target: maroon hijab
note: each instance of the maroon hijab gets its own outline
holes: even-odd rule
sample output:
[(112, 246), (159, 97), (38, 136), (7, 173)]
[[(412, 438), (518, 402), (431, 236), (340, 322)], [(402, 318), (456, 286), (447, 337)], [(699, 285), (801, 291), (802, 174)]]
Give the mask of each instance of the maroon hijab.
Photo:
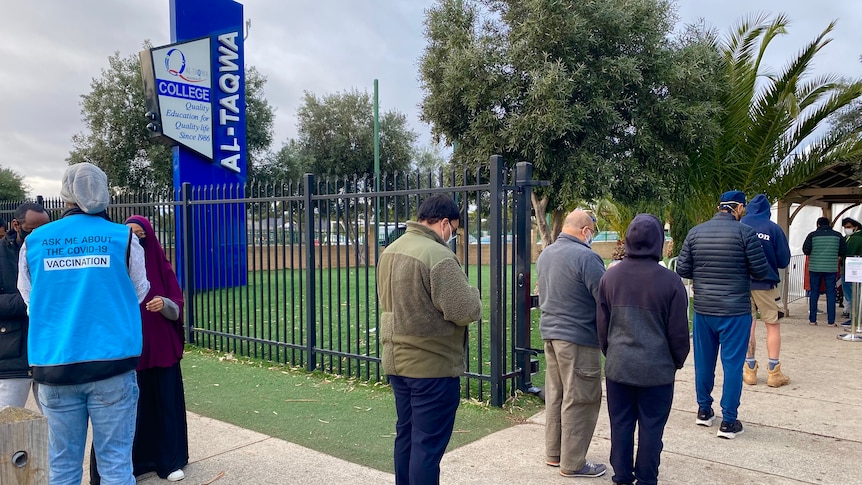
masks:
[[(140, 306), (143, 326), (143, 346), (141, 358), (137, 370), (142, 370), (157, 367), (171, 367), (181, 359), (184, 341), (182, 321), (184, 299), (178, 280), (148, 219), (139, 215), (133, 215), (126, 220), (125, 224), (134, 223), (138, 224), (143, 228), (146, 238), (139, 240), (145, 252), (146, 274), (150, 284), (150, 290)], [(159, 312), (146, 311), (145, 304), (157, 296), (168, 298), (178, 305), (180, 317), (175, 321), (168, 320)]]

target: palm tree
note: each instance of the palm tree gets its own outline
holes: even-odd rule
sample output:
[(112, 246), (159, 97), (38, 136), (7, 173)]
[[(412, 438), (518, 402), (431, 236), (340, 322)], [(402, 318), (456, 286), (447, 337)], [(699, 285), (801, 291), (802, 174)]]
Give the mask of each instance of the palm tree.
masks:
[(599, 199), (589, 206), (597, 218), (597, 225), (603, 230), (617, 231), (619, 238), (614, 253), (613, 259), (620, 259), (624, 254), (624, 245), (627, 228), (636, 215), (643, 213), (649, 213), (657, 216), (660, 220), (665, 221), (667, 217), (661, 201), (642, 200), (632, 204), (628, 204), (605, 197)]
[(721, 131), (712, 144), (695, 153), (683, 177), (686, 183), (676, 200), (679, 205), (675, 213), (684, 215), (688, 223), (693, 225), (709, 218), (714, 213), (718, 195), (727, 190), (741, 190), (749, 194), (764, 193), (772, 200), (783, 197), (795, 187), (830, 165), (858, 159), (862, 153), (858, 131), (828, 130), (829, 118), (862, 96), (862, 80), (846, 81), (835, 75), (809, 77), (814, 57), (832, 40), (827, 37), (834, 27), (834, 21), (814, 40), (808, 44), (778, 73), (767, 72), (762, 65), (764, 55), (772, 40), (786, 32), (788, 20), (783, 14), (770, 20), (764, 16), (745, 20), (717, 47), (723, 58), (724, 80), (727, 86), (720, 99), (723, 110), (720, 121)]

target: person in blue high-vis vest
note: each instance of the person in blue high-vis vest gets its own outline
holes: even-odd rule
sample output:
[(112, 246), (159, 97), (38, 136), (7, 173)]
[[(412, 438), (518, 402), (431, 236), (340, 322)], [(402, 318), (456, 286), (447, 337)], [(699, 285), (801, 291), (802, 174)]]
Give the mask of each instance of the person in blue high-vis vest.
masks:
[(39, 401), (49, 423), (49, 449), (50, 481), (52, 485), (80, 485), (88, 421), (92, 424), (96, 457), (104, 484), (134, 485), (132, 454), (138, 393), (135, 371), (142, 350), (142, 330), (139, 304), (149, 291), (143, 249), (129, 227), (109, 221), (106, 210), (110, 199), (106, 174), (89, 162), (69, 166), (63, 176), (60, 194), (68, 207), (59, 220), (40, 227), (31, 233), (20, 250), (18, 286), (30, 314), (30, 332), (28, 336), (28, 352), (34, 380), (40, 385)]

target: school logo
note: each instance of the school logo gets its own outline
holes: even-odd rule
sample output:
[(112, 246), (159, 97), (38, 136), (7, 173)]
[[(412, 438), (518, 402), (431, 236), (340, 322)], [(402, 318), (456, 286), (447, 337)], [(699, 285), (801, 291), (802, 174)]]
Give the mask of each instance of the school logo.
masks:
[(187, 65), (186, 55), (178, 48), (172, 48), (167, 53), (165, 57), (165, 68), (168, 73), (185, 81), (193, 83), (199, 83), (207, 80), (210, 72), (206, 69)]

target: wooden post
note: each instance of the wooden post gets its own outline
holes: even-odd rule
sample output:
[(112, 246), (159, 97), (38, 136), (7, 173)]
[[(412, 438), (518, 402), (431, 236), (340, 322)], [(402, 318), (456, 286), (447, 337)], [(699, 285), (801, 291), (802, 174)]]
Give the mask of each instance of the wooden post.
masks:
[(46, 416), (24, 408), (4, 407), (0, 409), (0, 484), (7, 485), (47, 485), (49, 481), (48, 442), (48, 425)]
[[(776, 212), (777, 223), (784, 232), (788, 240), (790, 236), (790, 225), (791, 221), (790, 214), (791, 204), (784, 200), (779, 200), (777, 204), (777, 214)], [(789, 291), (789, 268), (780, 269), (781, 291), (780, 295), (782, 300), (783, 311), (786, 317), (790, 317), (788, 297)]]

